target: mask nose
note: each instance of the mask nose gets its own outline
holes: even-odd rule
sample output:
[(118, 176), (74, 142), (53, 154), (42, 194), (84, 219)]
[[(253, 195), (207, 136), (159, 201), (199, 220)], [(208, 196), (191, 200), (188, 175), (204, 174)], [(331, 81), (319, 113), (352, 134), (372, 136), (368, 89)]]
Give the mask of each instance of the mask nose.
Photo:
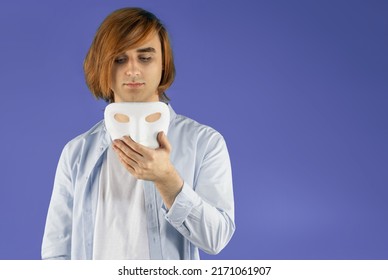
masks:
[(137, 143), (140, 143), (141, 139), (141, 126), (137, 121), (136, 123), (132, 123), (130, 127), (129, 126), (130, 134), (131, 138)]

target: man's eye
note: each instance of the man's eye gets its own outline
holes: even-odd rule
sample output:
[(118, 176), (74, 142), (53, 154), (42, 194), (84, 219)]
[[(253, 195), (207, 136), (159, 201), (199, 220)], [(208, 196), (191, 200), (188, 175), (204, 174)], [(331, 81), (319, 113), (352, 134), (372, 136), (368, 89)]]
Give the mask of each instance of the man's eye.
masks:
[(140, 59), (139, 60), (143, 62), (149, 62), (151, 59), (151, 57), (142, 56), (138, 58)]
[(124, 63), (126, 60), (126, 58), (116, 58), (114, 61), (115, 63), (120, 64)]

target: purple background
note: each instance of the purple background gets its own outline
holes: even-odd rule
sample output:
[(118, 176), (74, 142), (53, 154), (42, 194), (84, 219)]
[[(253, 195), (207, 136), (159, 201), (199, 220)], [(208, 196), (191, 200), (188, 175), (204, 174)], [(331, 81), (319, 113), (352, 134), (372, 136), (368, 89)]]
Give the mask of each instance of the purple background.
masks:
[(57, 162), (61, 151), (66, 142), (85, 131), (102, 118), (105, 103), (94, 99), (88, 91), (83, 78), (82, 62), (98, 26), (111, 11), (126, 6), (141, 6), (155, 13), (163, 20), (170, 32), (176, 59), (177, 75), (176, 81), (168, 92), (175, 110), (219, 130), (227, 140), (233, 167), (237, 231), (228, 246), (216, 257), (202, 254), (202, 258), (231, 259), (388, 259), (388, 2), (375, 0), (355, 1), (249, 1), (197, 1), (26, 1), (14, 0), (0, 3), (0, 75), (1, 87), (0, 118), (1, 122), (0, 195), (0, 259), (40, 259), (40, 246)]

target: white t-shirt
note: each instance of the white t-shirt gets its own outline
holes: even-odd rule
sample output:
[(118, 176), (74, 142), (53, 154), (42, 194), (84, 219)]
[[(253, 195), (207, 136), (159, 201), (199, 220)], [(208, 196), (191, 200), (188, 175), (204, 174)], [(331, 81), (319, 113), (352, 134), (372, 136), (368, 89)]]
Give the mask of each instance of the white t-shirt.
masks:
[(118, 260), (127, 259), (150, 259), (149, 250), (143, 185), (143, 181), (137, 179), (130, 174), (120, 162), (118, 157), (111, 145), (107, 151), (107, 156), (102, 165), (100, 180), (100, 185), (94, 233), (93, 252), (93, 259), (114, 259)]

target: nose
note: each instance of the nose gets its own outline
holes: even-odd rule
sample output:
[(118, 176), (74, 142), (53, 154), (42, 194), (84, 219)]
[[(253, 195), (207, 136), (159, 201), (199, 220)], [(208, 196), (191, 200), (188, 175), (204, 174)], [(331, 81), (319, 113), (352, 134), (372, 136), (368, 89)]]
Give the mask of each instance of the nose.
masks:
[(126, 75), (129, 76), (139, 76), (140, 72), (138, 65), (135, 61), (129, 60), (126, 66), (127, 66), (125, 72)]

